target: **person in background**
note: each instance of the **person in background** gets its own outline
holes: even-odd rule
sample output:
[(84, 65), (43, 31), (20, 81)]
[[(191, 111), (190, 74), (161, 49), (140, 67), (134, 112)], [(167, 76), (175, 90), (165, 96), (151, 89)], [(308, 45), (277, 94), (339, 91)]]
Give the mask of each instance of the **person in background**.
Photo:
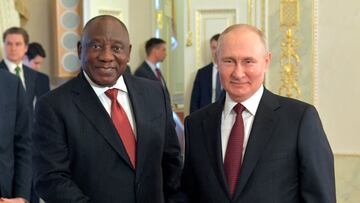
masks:
[(43, 63), (46, 56), (46, 53), (42, 46), (38, 43), (37, 42), (33, 42), (28, 45), (28, 48), (23, 59), (23, 63), (29, 67), (33, 68), (35, 70), (40, 71), (40, 67), (41, 68)]
[(165, 60), (167, 53), (166, 47), (166, 43), (163, 39), (157, 38), (150, 38), (150, 39), (146, 41), (145, 45), (146, 57), (145, 61), (138, 67), (134, 74), (136, 76), (146, 78), (151, 80), (160, 81), (165, 90), (167, 94), (168, 98), (170, 98), (169, 92), (167, 88), (166, 83), (162, 75), (160, 68), (158, 67), (158, 63), (162, 62)]
[(52, 91), (39, 100), (36, 107), (35, 127), (33, 137), (34, 147), (35, 183), (36, 191), (45, 202), (59, 203), (70, 202), (138, 202), (161, 203), (170, 202), (174, 198), (178, 191), (182, 166), (179, 146), (172, 117), (170, 104), (160, 83), (133, 76), (125, 72), (126, 65), (129, 61), (131, 48), (128, 31), (125, 25), (119, 19), (109, 15), (100, 15), (89, 20), (83, 29), (78, 47), (78, 54), (80, 59), (81, 71), (78, 76)]
[(336, 203), (333, 154), (324, 131), (318, 114), (314, 106), (294, 99), (279, 96), (272, 93), (263, 86), (264, 77), (271, 60), (271, 54), (268, 50), (266, 41), (262, 32), (255, 27), (243, 24), (236, 24), (227, 28), (220, 36), (216, 53), (216, 62), (218, 66), (221, 82), (226, 94), (216, 102), (193, 113), (185, 119), (185, 161), (182, 182), (183, 202), (209, 203), (230, 202), (234, 203), (249, 202), (263, 203), (274, 202), (282, 203), (289, 202), (313, 202)]
[(205, 106), (214, 102), (220, 98), (221, 94), (224, 94), (221, 85), (216, 63), (214, 63), (216, 50), (218, 41), (220, 34), (216, 34), (210, 38), (210, 47), (212, 59), (211, 63), (203, 67), (198, 70), (194, 82), (191, 96), (190, 107), (190, 113), (191, 113)]
[(32, 175), (31, 162), (31, 124), (28, 106), (26, 104), (26, 95), (20, 79), (7, 71), (0, 69), (0, 130), (0, 203), (22, 203), (29, 202), (30, 198), (31, 179)]
[(23, 63), (23, 59), (28, 49), (29, 40), (29, 36), (25, 29), (18, 27), (12, 27), (3, 32), (4, 54), (4, 59), (0, 63), (0, 68), (8, 71), (20, 77), (26, 91), (27, 101), (28, 106), (32, 113), (33, 108), (34, 104), (39, 97), (46, 93), (50, 90), (49, 79), (45, 74), (39, 72), (32, 69)]

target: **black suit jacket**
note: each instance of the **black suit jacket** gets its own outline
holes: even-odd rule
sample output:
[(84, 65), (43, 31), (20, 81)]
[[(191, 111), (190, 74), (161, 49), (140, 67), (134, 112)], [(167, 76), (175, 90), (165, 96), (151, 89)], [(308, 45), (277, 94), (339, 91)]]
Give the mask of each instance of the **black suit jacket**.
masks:
[(210, 63), (204, 67), (200, 68), (197, 72), (194, 82), (191, 96), (190, 107), (190, 113), (191, 113), (207, 105), (212, 103), (212, 75), (213, 63)]
[(168, 90), (167, 87), (166, 83), (162, 75), (161, 76), (162, 82), (158, 80), (157, 76), (154, 73), (149, 65), (148, 65), (145, 60), (137, 69), (134, 74), (136, 76), (141, 77), (152, 80), (157, 81), (161, 83), (163, 82), (163, 86), (165, 90), (167, 98), (171, 99), (170, 98), (170, 95)]
[[(25, 89), (27, 100), (27, 104), (32, 114), (32, 112), (34, 105), (34, 101), (37, 101), (39, 98), (50, 90), (49, 80), (48, 76), (40, 72), (34, 70), (27, 66), (23, 64), (23, 70), (25, 82)], [(0, 69), (9, 70), (4, 61), (3, 59), (0, 63)]]
[(0, 197), (5, 197), (9, 198), (20, 197), (29, 200), (31, 181), (31, 146), (30, 123), (30, 118), (28, 109), (26, 103), (26, 98), (24, 89), (19, 78), (4, 70), (0, 70), (0, 150)]
[(256, 113), (244, 157), (234, 197), (232, 200), (229, 196), (229, 191), (223, 167), (223, 163), (221, 143), (221, 117), (225, 98), (188, 116), (185, 122), (186, 149), (184, 170), (182, 178), (182, 189), (187, 196), (189, 202), (204, 203), (224, 203), (229, 202), (238, 203), (246, 202), (266, 203), (271, 202), (284, 203), (291, 202), (332, 203), (336, 202), (335, 189), (333, 156), (316, 109), (311, 105), (295, 100), (275, 95), (265, 89)]
[(169, 101), (165, 98), (163, 90), (159, 83), (132, 76), (124, 73), (124, 80), (128, 89), (136, 125), (137, 143), (136, 148), (137, 156), (137, 163), (135, 171), (131, 166), (130, 161), (110, 117), (81, 72), (79, 76), (41, 98), (37, 103), (35, 128), (33, 137), (34, 141), (35, 185), (38, 194), (47, 202), (78, 202), (146, 202), (163, 203), (164, 199), (169, 199), (175, 194), (180, 183), (181, 164), (180, 149), (173, 123)]

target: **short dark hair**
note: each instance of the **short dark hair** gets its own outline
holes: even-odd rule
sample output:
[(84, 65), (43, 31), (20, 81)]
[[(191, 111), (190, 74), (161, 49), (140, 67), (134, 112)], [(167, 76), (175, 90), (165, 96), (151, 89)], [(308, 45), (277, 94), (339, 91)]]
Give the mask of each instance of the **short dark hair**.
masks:
[(46, 56), (46, 55), (45, 51), (41, 45), (42, 44), (40, 44), (36, 42), (33, 42), (28, 45), (28, 49), (26, 53), (26, 57), (27, 56), (29, 61), (33, 59), (37, 56), (39, 56), (45, 58)]
[(156, 38), (150, 38), (147, 42), (146, 40), (145, 47), (145, 48), (147, 56), (149, 56), (151, 52), (151, 51), (154, 47), (158, 47), (157, 46), (162, 44), (166, 44), (166, 41), (162, 40), (164, 39)]
[(213, 35), (210, 40), (210, 42), (215, 41), (213, 40), (217, 41), (218, 41), (218, 40), (220, 36), (219, 32), (218, 34)]
[(5, 40), (7, 36), (7, 35), (14, 34), (21, 34), (23, 37), (25, 44), (28, 45), (29, 43), (29, 36), (26, 30), (20, 27), (11, 27), (7, 29), (3, 34), (3, 42), (5, 42)]

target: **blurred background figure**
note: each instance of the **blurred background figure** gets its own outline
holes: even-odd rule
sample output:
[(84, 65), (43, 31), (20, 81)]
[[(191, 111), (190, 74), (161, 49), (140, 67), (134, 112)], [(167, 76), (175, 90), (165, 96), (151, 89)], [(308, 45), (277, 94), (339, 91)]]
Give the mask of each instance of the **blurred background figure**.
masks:
[(220, 34), (216, 34), (210, 38), (210, 48), (212, 56), (212, 62), (207, 65), (199, 69), (197, 72), (193, 86), (191, 97), (190, 108), (190, 113), (191, 113), (203, 107), (216, 101), (221, 95), (223, 91), (220, 82), (219, 74), (218, 72), (216, 63), (214, 63), (216, 48), (217, 50), (217, 45)]
[(23, 59), (23, 63), (28, 66), (35, 70), (40, 71), (40, 69), (43, 63), (46, 56), (46, 53), (42, 46), (38, 43), (37, 42), (33, 42), (28, 45), (28, 49)]

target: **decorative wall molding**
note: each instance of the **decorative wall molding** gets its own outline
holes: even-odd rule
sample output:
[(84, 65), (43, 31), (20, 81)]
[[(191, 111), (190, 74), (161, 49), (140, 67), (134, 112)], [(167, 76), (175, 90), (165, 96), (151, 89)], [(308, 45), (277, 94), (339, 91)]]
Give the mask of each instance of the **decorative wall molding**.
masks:
[(208, 46), (210, 38), (213, 34), (219, 33), (223, 31), (227, 27), (232, 24), (236, 23), (236, 9), (203, 9), (195, 11), (196, 19), (195, 34), (196, 56), (196, 67), (199, 68), (207, 64), (211, 61), (211, 55), (209, 51), (209, 46)]
[(80, 35), (83, 23), (82, 22), (82, 0), (56, 0), (54, 6), (55, 4), (55, 22), (54, 26), (55, 30), (56, 55), (55, 59), (56, 63), (55, 70), (55, 76), (59, 78), (68, 78), (73, 77), (77, 75), (80, 69), (80, 65), (77, 52), (77, 43), (80, 38)]

